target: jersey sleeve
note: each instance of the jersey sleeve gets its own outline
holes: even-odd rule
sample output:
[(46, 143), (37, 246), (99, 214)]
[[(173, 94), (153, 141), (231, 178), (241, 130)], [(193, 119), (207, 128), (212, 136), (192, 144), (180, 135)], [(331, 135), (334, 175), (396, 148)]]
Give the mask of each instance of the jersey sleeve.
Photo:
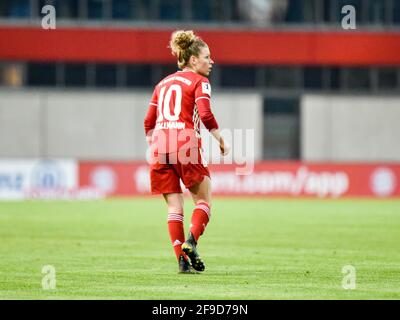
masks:
[(210, 131), (214, 129), (218, 129), (218, 124), (211, 110), (211, 86), (207, 78), (202, 77), (200, 81), (197, 84), (195, 92), (195, 102), (197, 106), (199, 113), (200, 118), (206, 128)]
[(157, 90), (155, 89), (149, 104), (148, 109), (146, 116), (144, 120), (144, 126), (145, 134), (148, 135), (149, 131), (151, 131), (155, 127), (157, 116), (157, 106), (158, 101)]
[(211, 95), (211, 87), (210, 83), (208, 79), (204, 77), (203, 77), (197, 82), (195, 90), (195, 100), (202, 99), (209, 99), (210, 101)]

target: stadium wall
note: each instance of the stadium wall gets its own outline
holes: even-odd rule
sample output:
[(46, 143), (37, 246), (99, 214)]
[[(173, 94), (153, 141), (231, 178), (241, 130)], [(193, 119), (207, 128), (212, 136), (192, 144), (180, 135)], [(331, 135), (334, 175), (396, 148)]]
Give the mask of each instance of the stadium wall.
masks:
[(323, 95), (305, 95), (301, 101), (301, 140), (302, 159), (306, 161), (400, 161), (400, 128), (399, 124), (400, 114), (400, 97), (368, 96), (345, 96)]
[[(46, 158), (69, 158), (93, 160), (144, 160), (147, 146), (144, 137), (143, 121), (147, 110), (151, 92), (123, 92), (75, 91), (20, 90), (16, 91), (0, 91), (0, 157), (7, 158), (15, 157)], [(219, 93), (214, 96), (212, 108), (221, 128), (242, 129), (254, 129), (255, 146), (254, 144), (255, 160), (260, 160), (262, 156), (262, 97), (257, 94), (233, 93)]]
[[(29, 157), (33, 158), (62, 157), (91, 160), (144, 160), (146, 147), (143, 135), (143, 121), (147, 108), (150, 92), (122, 92), (25, 90), (7, 91), (0, 91), (0, 158)], [(397, 122), (400, 117), (400, 97), (366, 96), (305, 95), (301, 101), (301, 151), (302, 161), (400, 161), (400, 127)], [(213, 94), (213, 110), (222, 128), (239, 129), (254, 129), (254, 149), (256, 162), (262, 159), (263, 127), (262, 96), (258, 94), (231, 92)]]
[[(207, 28), (198, 31), (199, 35), (207, 42), (212, 50), (213, 59), (220, 64), (263, 64), (346, 65), (350, 66), (363, 65), (400, 65), (400, 34), (396, 32), (383, 31), (368, 32), (329, 31), (242, 30), (215, 29)], [(155, 63), (175, 63), (174, 58), (166, 48), (170, 35), (175, 29), (139, 28), (122, 28), (116, 26), (98, 27), (63, 27), (58, 25), (56, 30), (46, 31), (38, 25), (36, 27), (20, 26), (1, 26), (0, 31), (0, 60), (31, 61), (71, 61)]]

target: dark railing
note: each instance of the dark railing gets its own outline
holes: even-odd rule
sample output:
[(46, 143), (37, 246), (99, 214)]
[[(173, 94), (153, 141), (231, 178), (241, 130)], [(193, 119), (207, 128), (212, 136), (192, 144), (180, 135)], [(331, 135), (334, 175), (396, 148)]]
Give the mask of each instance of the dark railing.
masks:
[[(245, 66), (222, 65), (215, 66), (210, 78), (213, 87), (221, 89), (239, 89), (276, 92), (290, 92), (299, 94), (308, 92), (372, 93), (387, 93), (400, 94), (400, 68), (387, 66), (349, 67), (325, 66), (287, 66), (283, 65)], [(2, 61), (0, 65), (0, 87), (39, 87), (97, 89), (123, 89), (141, 88), (150, 90), (160, 79), (176, 70), (176, 65), (150, 64), (105, 64), (83, 63), (42, 63)]]
[(185, 23), (204, 23), (254, 25), (264, 27), (292, 25), (329, 25), (334, 26), (340, 24), (343, 17), (342, 8), (346, 5), (351, 5), (355, 8), (358, 27), (383, 26), (400, 26), (400, 1), (396, 0), (200, 0), (63, 0), (1, 0), (0, 5), (0, 18), (7, 19), (19, 19), (26, 20), (40, 18), (43, 6), (49, 4), (55, 7), (57, 14), (57, 18), (83, 21), (122, 22), (162, 22)]

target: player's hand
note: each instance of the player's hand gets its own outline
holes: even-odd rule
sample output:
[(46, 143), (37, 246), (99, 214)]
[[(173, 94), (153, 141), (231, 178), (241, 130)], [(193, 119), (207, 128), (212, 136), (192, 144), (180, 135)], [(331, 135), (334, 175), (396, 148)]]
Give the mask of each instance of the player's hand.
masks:
[(153, 136), (150, 135), (146, 136), (146, 141), (149, 146), (150, 146), (152, 141), (152, 137)]
[(220, 143), (220, 151), (222, 156), (225, 156), (229, 153), (230, 149), (229, 145), (223, 142), (224, 143)]

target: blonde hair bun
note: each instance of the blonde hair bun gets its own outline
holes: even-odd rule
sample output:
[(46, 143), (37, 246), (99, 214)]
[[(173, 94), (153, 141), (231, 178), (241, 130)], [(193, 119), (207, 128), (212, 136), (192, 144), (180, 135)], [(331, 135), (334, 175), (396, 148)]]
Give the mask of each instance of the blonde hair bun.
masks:
[(189, 48), (194, 42), (196, 38), (196, 37), (193, 31), (191, 30), (187, 31), (179, 30), (173, 33), (171, 37), (171, 41), (170, 45), (173, 51), (177, 52), (185, 50)]
[(185, 30), (178, 30), (172, 33), (171, 38), (169, 45), (171, 49), (173, 55), (177, 57), (178, 67), (181, 68), (185, 67), (189, 63), (190, 56), (195, 55), (193, 56), (198, 56), (201, 48), (207, 46), (205, 42), (202, 39), (195, 35), (192, 30), (183, 31)]

